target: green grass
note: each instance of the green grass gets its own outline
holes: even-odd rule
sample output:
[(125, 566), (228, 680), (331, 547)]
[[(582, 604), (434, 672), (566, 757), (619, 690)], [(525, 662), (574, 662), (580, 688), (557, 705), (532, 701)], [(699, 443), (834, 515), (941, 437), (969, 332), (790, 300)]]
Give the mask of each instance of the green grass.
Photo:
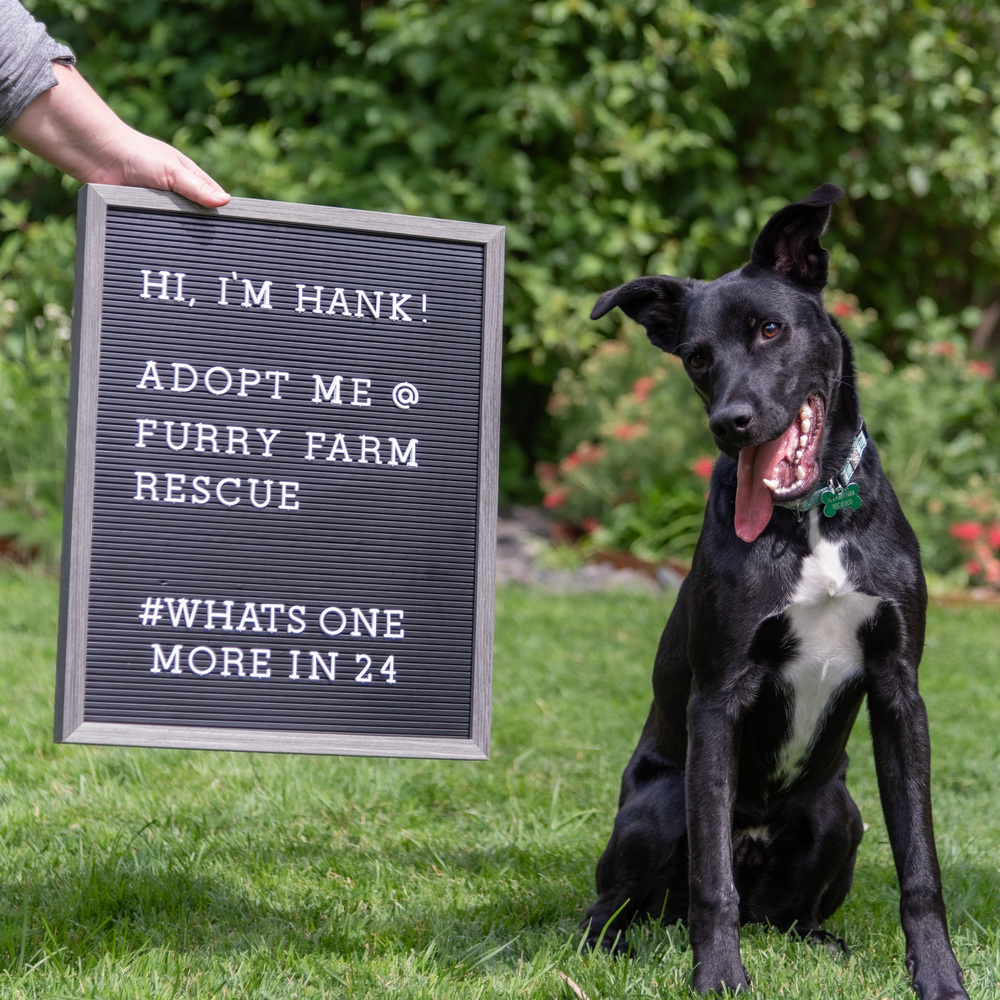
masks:
[[(645, 925), (629, 933), (639, 956), (631, 963), (580, 953), (579, 921), (592, 898), (593, 867), (610, 831), (621, 769), (633, 747), (648, 705), (649, 668), (669, 597), (620, 594), (556, 596), (508, 588), (498, 598), (491, 761), (478, 763), (279, 756), (53, 745), (51, 739), (57, 588), (51, 577), (4, 568), (0, 575), (0, 996), (6, 998), (274, 998), (573, 998), (566, 976), (592, 999), (687, 996), (691, 957), (684, 929)], [(1000, 998), (1000, 664), (996, 608), (934, 608), (921, 681), (932, 725), (937, 835), (954, 943), (974, 998)], [(852, 745), (852, 789), (870, 826), (860, 852), (854, 891), (828, 926), (854, 946), (849, 962), (762, 928), (744, 930), (743, 956), (760, 995), (796, 998), (906, 997), (910, 994), (897, 915), (898, 893), (878, 801), (867, 731), (859, 724)]]

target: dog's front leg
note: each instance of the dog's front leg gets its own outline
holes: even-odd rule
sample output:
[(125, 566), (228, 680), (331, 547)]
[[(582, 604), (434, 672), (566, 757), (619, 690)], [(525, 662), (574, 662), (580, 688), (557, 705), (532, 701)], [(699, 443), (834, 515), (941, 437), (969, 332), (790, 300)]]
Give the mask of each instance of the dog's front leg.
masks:
[(926, 709), (917, 689), (915, 666), (899, 662), (879, 671), (870, 689), (868, 699), (876, 767), (882, 804), (900, 886), (900, 916), (906, 942), (906, 964), (913, 977), (913, 988), (922, 1000), (968, 1000), (968, 994), (962, 986), (962, 974), (950, 944), (932, 824), (930, 788), (930, 749)]
[(731, 706), (725, 697), (701, 694), (696, 691), (691, 696), (688, 707), (688, 751), (685, 777), (689, 847), (689, 924), (694, 964), (693, 986), (700, 994), (727, 989), (749, 988), (749, 980), (741, 960), (739, 938), (739, 899), (733, 876), (732, 830), (738, 750), (738, 723), (730, 714)]

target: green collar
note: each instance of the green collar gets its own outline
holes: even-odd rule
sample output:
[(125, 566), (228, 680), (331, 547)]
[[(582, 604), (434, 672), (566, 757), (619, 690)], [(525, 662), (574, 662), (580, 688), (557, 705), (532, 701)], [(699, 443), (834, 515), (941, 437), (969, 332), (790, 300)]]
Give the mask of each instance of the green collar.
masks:
[[(794, 510), (800, 514), (814, 507), (831, 504), (831, 494), (838, 496), (844, 492), (851, 483), (854, 474), (860, 463), (868, 442), (865, 424), (862, 418), (859, 430), (853, 442), (847, 459), (836, 477), (817, 489), (807, 497), (795, 501), (783, 502), (775, 500), (774, 505)], [(857, 486), (852, 492), (857, 493)]]

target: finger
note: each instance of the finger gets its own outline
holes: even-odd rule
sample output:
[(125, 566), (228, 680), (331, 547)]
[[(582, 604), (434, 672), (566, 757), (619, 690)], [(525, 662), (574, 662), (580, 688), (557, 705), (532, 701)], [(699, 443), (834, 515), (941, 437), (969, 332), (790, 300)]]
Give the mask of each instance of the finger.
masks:
[(189, 171), (179, 171), (169, 189), (204, 207), (220, 207), (228, 203), (231, 197), (224, 189), (208, 176), (201, 177)]
[(169, 189), (204, 207), (220, 207), (229, 202), (230, 196), (211, 176), (187, 158), (179, 157), (179, 161), (168, 182)]

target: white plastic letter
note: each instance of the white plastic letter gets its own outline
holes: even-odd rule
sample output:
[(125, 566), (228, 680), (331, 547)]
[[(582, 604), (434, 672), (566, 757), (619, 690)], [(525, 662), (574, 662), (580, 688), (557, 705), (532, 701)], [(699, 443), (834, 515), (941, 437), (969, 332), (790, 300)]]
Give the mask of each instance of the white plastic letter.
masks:
[(325, 400), (333, 405), (341, 405), (341, 397), (340, 392), (343, 379), (343, 375), (338, 375), (333, 378), (328, 389), (323, 383), (322, 376), (314, 374), (314, 394), (312, 402), (319, 404)]
[(313, 285), (315, 291), (308, 296), (306, 295), (305, 290), (306, 286), (303, 284), (295, 284), (298, 291), (298, 303), (295, 311), (301, 313), (306, 312), (304, 300), (308, 297), (314, 300), (314, 307), (311, 312), (317, 313), (321, 313), (321, 296), (323, 289), (323, 285)]
[(388, 464), (393, 465), (404, 464), (410, 467), (418, 467), (416, 455), (416, 448), (418, 444), (418, 439), (410, 439), (404, 452), (395, 437), (390, 437), (391, 452)]
[(135, 418), (138, 425), (137, 439), (135, 447), (146, 448), (145, 439), (151, 437), (157, 426), (157, 420), (149, 418)]
[(153, 652), (153, 665), (150, 672), (155, 673), (165, 672), (177, 674), (181, 673), (180, 654), (183, 647), (180, 643), (173, 646), (169, 656), (165, 656), (161, 643), (154, 643), (150, 645)]
[(158, 498), (156, 491), (157, 475), (151, 472), (136, 471), (136, 492), (133, 499), (137, 501), (143, 500), (143, 490), (149, 490), (149, 495), (147, 499), (157, 502)]
[(244, 299), (241, 305), (244, 308), (251, 308), (255, 305), (262, 309), (270, 310), (272, 308), (269, 295), (272, 283), (269, 279), (264, 281), (259, 292), (254, 292), (253, 286), (250, 279), (242, 279), (244, 284)]
[(146, 384), (148, 380), (152, 379), (154, 389), (162, 391), (163, 387), (159, 378), (156, 362), (150, 359), (146, 364), (142, 377), (135, 387), (141, 389), (148, 388)]

